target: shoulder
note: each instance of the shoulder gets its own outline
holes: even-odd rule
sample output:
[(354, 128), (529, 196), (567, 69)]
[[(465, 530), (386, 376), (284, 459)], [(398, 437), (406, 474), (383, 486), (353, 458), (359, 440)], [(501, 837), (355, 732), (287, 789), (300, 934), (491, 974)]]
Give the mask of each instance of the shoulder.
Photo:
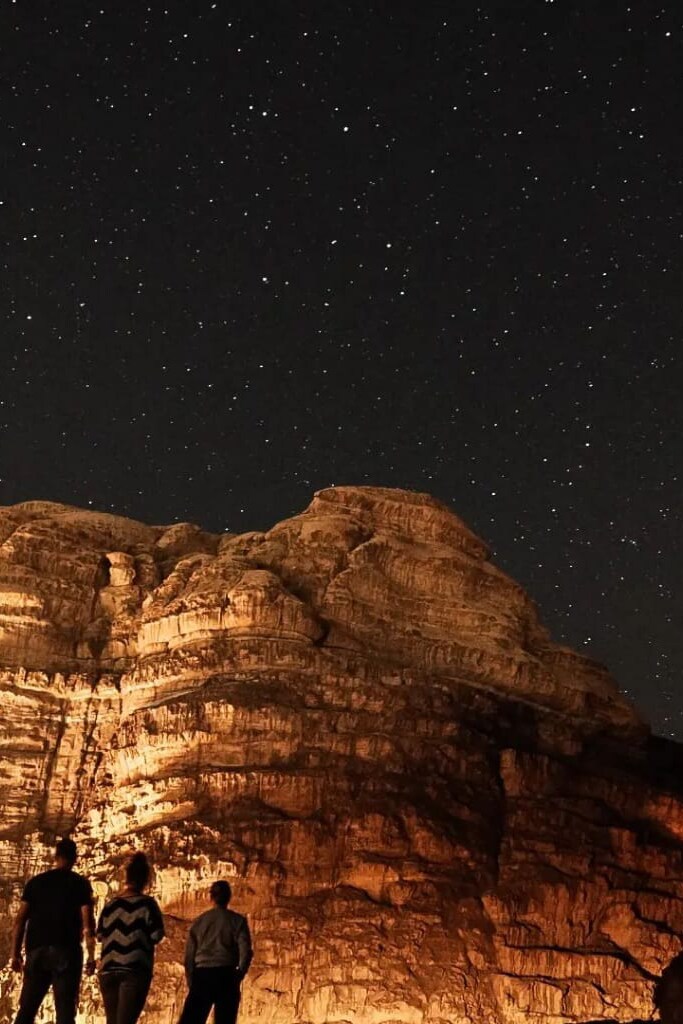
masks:
[(199, 928), (207, 921), (211, 919), (214, 910), (209, 910), (204, 912), (194, 919), (191, 926), (191, 930)]
[(69, 900), (81, 906), (91, 906), (94, 902), (94, 898), (90, 882), (83, 876), (74, 872), (68, 872), (65, 877), (61, 880), (60, 885), (63, 885), (66, 893), (68, 893)]
[(62, 882), (62, 877), (59, 871), (51, 869), (33, 876), (26, 884), (26, 890), (34, 891), (47, 890), (55, 886), (60, 886)]
[(30, 878), (25, 884), (22, 894), (22, 901), (26, 902), (30, 902), (32, 898), (44, 888), (46, 884), (46, 880), (53, 872), (44, 872)]
[(116, 910), (120, 903), (119, 897), (114, 897), (106, 902), (102, 908), (101, 915), (105, 916), (110, 914)]
[(102, 914), (110, 915), (116, 913), (135, 913), (146, 906), (138, 899), (129, 897), (124, 895), (116, 895), (106, 902), (102, 910)]
[(71, 877), (74, 885), (78, 890), (79, 892), (86, 893), (90, 899), (92, 896), (92, 887), (90, 881), (84, 876), (73, 872)]
[(227, 928), (232, 935), (240, 935), (241, 932), (250, 931), (244, 914), (240, 913), (236, 910), (230, 910), (229, 908), (225, 911), (224, 921)]
[(683, 976), (683, 952), (680, 952), (665, 968), (662, 973), (660, 981), (663, 980), (669, 980)]
[(34, 887), (39, 887), (49, 883), (57, 878), (58, 874), (55, 869), (50, 869), (34, 876), (28, 881), (27, 885), (30, 885)]
[(148, 898), (144, 896), (138, 896), (123, 893), (114, 896), (106, 902), (104, 910), (109, 911), (117, 910), (121, 909), (130, 912), (139, 911), (148, 907)]

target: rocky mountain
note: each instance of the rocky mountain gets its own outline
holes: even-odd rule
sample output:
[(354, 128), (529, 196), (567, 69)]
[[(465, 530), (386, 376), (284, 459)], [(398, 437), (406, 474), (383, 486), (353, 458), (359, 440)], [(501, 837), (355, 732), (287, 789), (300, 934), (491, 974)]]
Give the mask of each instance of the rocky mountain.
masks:
[[(602, 667), (552, 642), (524, 590), (490, 562), (486, 546), (449, 510), (426, 495), (375, 488), (336, 487), (317, 493), (307, 510), (263, 533), (214, 536), (189, 523), (156, 528), (119, 517), (38, 501), (0, 509), (0, 903), (3, 963), (9, 951), (9, 924), (25, 876), (47, 866), (55, 835), (73, 834), (100, 902), (116, 888), (122, 863), (133, 849), (146, 849), (156, 865), (154, 888), (169, 926), (145, 1018), (151, 1024), (172, 1024), (184, 997), (180, 954), (189, 920), (206, 907), (210, 880), (225, 876), (234, 884), (234, 905), (251, 919), (257, 955), (244, 989), (242, 1024), (537, 1024), (650, 1017), (653, 980), (681, 947), (683, 927), (683, 760), (677, 747), (655, 739)], [(6, 969), (0, 974), (0, 1021), (10, 1021), (17, 985)], [(83, 1021), (104, 1020), (94, 980), (84, 984)]]

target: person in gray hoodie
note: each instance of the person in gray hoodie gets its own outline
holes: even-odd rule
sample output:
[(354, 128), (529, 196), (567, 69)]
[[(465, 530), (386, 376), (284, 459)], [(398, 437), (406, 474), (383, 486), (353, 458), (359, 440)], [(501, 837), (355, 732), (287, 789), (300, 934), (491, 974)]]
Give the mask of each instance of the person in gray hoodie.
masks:
[(228, 881), (213, 882), (210, 892), (213, 907), (201, 915), (192, 923), (186, 945), (184, 963), (189, 991), (178, 1024), (205, 1024), (213, 1006), (215, 1024), (235, 1024), (241, 996), (241, 982), (249, 969), (253, 954), (250, 932), (246, 918), (228, 908), (232, 893)]

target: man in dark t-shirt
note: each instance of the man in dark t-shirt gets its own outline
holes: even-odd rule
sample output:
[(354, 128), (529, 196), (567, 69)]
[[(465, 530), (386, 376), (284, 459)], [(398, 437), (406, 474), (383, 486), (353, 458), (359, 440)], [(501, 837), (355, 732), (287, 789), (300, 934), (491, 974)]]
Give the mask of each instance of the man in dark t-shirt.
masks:
[[(12, 969), (19, 972), (23, 969), (23, 980), (19, 1010), (14, 1024), (34, 1024), (35, 1018), (49, 988), (53, 989), (57, 1024), (74, 1024), (83, 964), (82, 942), (85, 937), (88, 953), (87, 972), (94, 973), (94, 919), (92, 890), (89, 881), (73, 870), (77, 854), (75, 842), (63, 838), (57, 844), (55, 854), (55, 868), (33, 877), (25, 885), (13, 935)], [(25, 943), (26, 961), (24, 966), (21, 950)]]

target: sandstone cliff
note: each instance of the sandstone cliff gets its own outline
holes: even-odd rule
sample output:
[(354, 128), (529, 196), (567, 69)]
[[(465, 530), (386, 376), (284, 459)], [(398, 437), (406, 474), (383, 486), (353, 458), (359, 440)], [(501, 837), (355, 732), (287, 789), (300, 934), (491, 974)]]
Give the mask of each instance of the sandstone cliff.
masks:
[[(307, 510), (264, 533), (213, 536), (190, 524), (157, 527), (40, 501), (0, 509), (0, 876), (0, 913), (12, 913), (25, 875), (46, 866), (55, 834), (73, 833), (101, 901), (115, 888), (121, 863), (133, 848), (145, 848), (156, 863), (155, 892), (167, 916), (168, 930), (145, 1020), (171, 1024), (184, 995), (179, 957), (188, 921), (205, 907), (208, 884), (218, 875), (233, 881), (235, 906), (251, 916), (258, 955), (244, 989), (243, 1024), (451, 1024), (624, 1020), (649, 1016), (652, 979), (679, 949), (683, 922), (683, 792), (678, 749), (655, 740), (601, 667), (552, 642), (524, 591), (489, 561), (486, 547), (456, 516), (428, 496), (374, 488), (336, 488), (318, 493)], [(0, 1021), (8, 1021), (17, 985), (5, 970), (0, 976)], [(83, 1005), (89, 1022), (103, 1020), (94, 982), (85, 983)], [(7, 958), (10, 931), (4, 927), (0, 957)]]

